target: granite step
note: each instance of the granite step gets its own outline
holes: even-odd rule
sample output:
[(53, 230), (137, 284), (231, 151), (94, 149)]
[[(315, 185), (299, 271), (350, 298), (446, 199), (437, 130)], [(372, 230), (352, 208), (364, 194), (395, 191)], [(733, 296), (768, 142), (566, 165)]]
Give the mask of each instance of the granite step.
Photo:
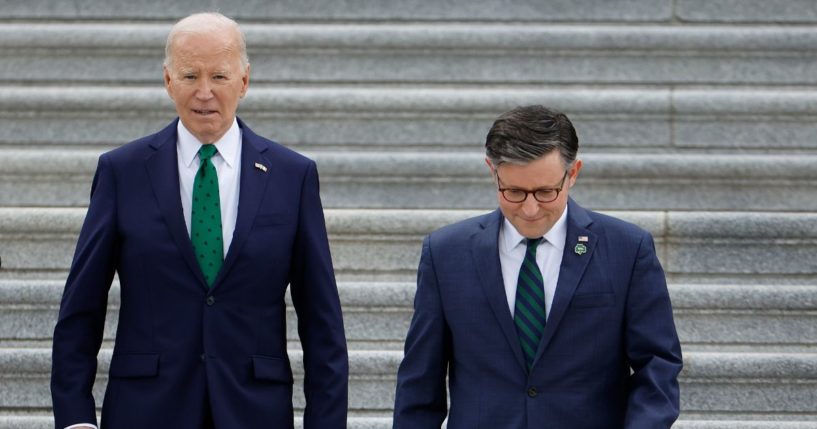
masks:
[(26, 20), (90, 20), (109, 19), (132, 20), (159, 19), (175, 19), (203, 9), (218, 10), (230, 16), (248, 21), (337, 20), (368, 21), (394, 20), (399, 21), (443, 21), (447, 20), (498, 21), (658, 21), (669, 21), (673, 14), (670, 0), (629, 0), (626, 7), (601, 0), (583, 0), (558, 3), (558, 7), (543, 8), (537, 0), (521, 0), (514, 2), (513, 7), (490, 0), (452, 0), (441, 3), (431, 3), (419, 0), (389, 0), (374, 2), (335, 2), (328, 0), (302, 2), (295, 0), (283, 0), (274, 2), (252, 1), (239, 4), (221, 0), (210, 0), (206, 2), (191, 0), (181, 0), (168, 4), (146, 1), (108, 0), (87, 1), (80, 3), (55, 3), (44, 0), (9, 0), (4, 6), (4, 18)]
[[(656, 25), (473, 23), (267, 23), (245, 24), (254, 83), (330, 82), (417, 83), (637, 84), (666, 85), (708, 84), (713, 85), (817, 85), (817, 75), (811, 72), (817, 64), (817, 33), (810, 27), (768, 25), (760, 26), (709, 25), (683, 26)], [(26, 23), (0, 23), (0, 82), (66, 84), (160, 84), (165, 40), (171, 23), (131, 22)]]
[(516, 0), (512, 5), (491, 0), (451, 0), (441, 3), (431, 3), (418, 0), (386, 0), (375, 2), (339, 2), (328, 0), (315, 0), (308, 2), (285, 0), (270, 2), (253, 1), (239, 4), (221, 0), (210, 0), (205, 3), (194, 0), (181, 0), (166, 4), (150, 1), (116, 0), (54, 3), (47, 0), (7, 0), (4, 6), (4, 20), (104, 20), (111, 19), (135, 21), (153, 19), (176, 19), (208, 7), (242, 20), (275, 22), (306, 21), (349, 21), (358, 22), (391, 20), (396, 21), (469, 21), (484, 22), (499, 21), (522, 22), (620, 22), (624, 23), (653, 22), (672, 24), (720, 22), (727, 23), (778, 23), (812, 24), (817, 22), (817, 10), (809, 0), (629, 0), (623, 3), (600, 0), (555, 1), (551, 7), (543, 7), (536, 0)]
[[(699, 420), (726, 417), (749, 419), (799, 420), (817, 422), (817, 353), (745, 353), (687, 352), (685, 356), (685, 367), (680, 376), (682, 413), (694, 416)], [(3, 388), (0, 392), (0, 410), (18, 412), (47, 410), (50, 405), (48, 382), (50, 374), (50, 350), (46, 348), (12, 349), (1, 348), (0, 353), (0, 373)], [(393, 406), (395, 375), (403, 353), (399, 351), (350, 351), (350, 411), (387, 415)], [(101, 350), (99, 358), (100, 366), (94, 393), (98, 399), (104, 390), (111, 350)], [(301, 351), (291, 350), (290, 355), (296, 384), (302, 384)], [(295, 406), (302, 409), (304, 401), (297, 388), (294, 396)]]
[[(713, 154), (708, 155), (680, 153), (634, 154), (589, 153), (581, 155), (584, 165), (578, 185), (571, 190), (571, 195), (586, 207), (604, 210), (657, 210), (816, 211), (817, 205), (817, 155)], [(323, 205), (328, 208), (449, 209), (491, 209), (497, 206), (494, 185), (480, 152), (431, 153), (413, 152), (360, 152), (316, 151), (305, 154), (317, 161), (320, 175)], [(90, 186), (100, 150), (86, 149), (63, 150), (55, 149), (0, 149), (0, 204), (7, 207), (44, 207), (65, 206), (82, 207), (88, 204)]]
[[(638, 224), (653, 234), (658, 254), (671, 283), (817, 284), (817, 213), (803, 212), (644, 211), (608, 211), (607, 213)], [(340, 280), (395, 280), (412, 281), (416, 271), (423, 235), (448, 223), (486, 212), (482, 210), (453, 210), (327, 209), (325, 213), (335, 268)], [(6, 278), (28, 272), (68, 270), (85, 210), (81, 208), (0, 208), (0, 232), (2, 268), (0, 276)]]
[[(817, 352), (817, 285), (670, 284), (669, 288), (673, 304), (676, 325), (684, 348), (698, 351), (763, 352)], [(338, 287), (344, 314), (344, 321), (350, 350), (401, 350), (413, 311), (414, 282), (340, 282)], [(64, 281), (56, 280), (0, 280), (0, 347), (48, 346), (59, 307)], [(109, 295), (109, 307), (103, 339), (107, 345), (112, 343), (118, 319), (119, 299), (119, 284), (115, 282)], [(299, 348), (295, 314), (289, 301), (287, 338), (293, 348)]]
[[(301, 150), (341, 150), (436, 151), (479, 150), (489, 127), (500, 113), (521, 104), (545, 104), (566, 112), (574, 120), (582, 146), (587, 150), (630, 153), (690, 151), (732, 153), (739, 152), (794, 153), (817, 151), (817, 90), (809, 87), (799, 88), (754, 87), (749, 89), (727, 87), (709, 88), (659, 88), (647, 86), (616, 87), (604, 86), (479, 85), (433, 86), (344, 85), (254, 85), (239, 109), (239, 114), (256, 132)], [(160, 130), (175, 116), (171, 102), (158, 81), (156, 85), (131, 87), (69, 86), (0, 86), (0, 146), (37, 147), (56, 145), (63, 147), (111, 147)]]

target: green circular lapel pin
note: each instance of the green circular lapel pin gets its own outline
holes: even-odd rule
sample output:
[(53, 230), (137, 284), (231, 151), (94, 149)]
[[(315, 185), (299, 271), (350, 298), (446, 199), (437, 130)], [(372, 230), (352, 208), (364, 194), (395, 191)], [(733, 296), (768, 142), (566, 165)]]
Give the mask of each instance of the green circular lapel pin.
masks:
[(577, 243), (574, 249), (574, 252), (578, 255), (582, 255), (586, 253), (587, 252), (587, 248), (585, 244), (581, 243)]

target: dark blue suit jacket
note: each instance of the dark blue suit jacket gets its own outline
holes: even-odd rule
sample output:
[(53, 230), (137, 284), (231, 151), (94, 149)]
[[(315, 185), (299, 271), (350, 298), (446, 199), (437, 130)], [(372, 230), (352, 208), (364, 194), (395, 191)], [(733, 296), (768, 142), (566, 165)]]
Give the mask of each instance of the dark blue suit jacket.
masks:
[[(340, 306), (327, 239), (314, 162), (254, 133), (239, 120), (243, 138), (238, 211), (234, 235), (222, 268), (211, 289), (207, 287), (195, 257), (182, 212), (177, 161), (177, 122), (156, 133), (101, 155), (93, 183), (91, 200), (64, 292), (54, 336), (51, 388), (57, 429), (70, 424), (96, 422), (92, 390), (106, 314), (107, 296), (114, 273), (118, 273), (121, 289), (121, 308), (102, 414), (102, 427), (114, 429), (155, 427), (200, 428), (208, 406), (217, 428), (293, 427), (292, 393), (293, 377), (287, 354), (285, 290), (290, 286), (304, 352), (306, 410), (304, 418), (305, 429), (346, 428), (348, 360)], [(267, 167), (267, 172), (255, 166), (256, 162)]]
[[(679, 390), (677, 378), (683, 364), (664, 275), (649, 234), (634, 225), (583, 209), (571, 200), (568, 209), (566, 245), (555, 295), (533, 369), (528, 373), (505, 295), (498, 251), (498, 234), (504, 216), (498, 211), (442, 228), (425, 238), (419, 267), (414, 316), (406, 339), (405, 355), (398, 373), (394, 427), (400, 429), (439, 428), (448, 413), (448, 429), (532, 429), (669, 428), (679, 413)], [(574, 250), (580, 236), (587, 236), (587, 252), (579, 255)], [(446, 408), (446, 374), (450, 391), (450, 407)]]

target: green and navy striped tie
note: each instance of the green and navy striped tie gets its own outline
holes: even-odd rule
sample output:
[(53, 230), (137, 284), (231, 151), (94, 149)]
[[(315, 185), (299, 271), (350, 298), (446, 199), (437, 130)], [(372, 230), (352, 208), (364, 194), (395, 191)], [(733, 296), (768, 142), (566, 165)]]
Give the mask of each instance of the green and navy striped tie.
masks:
[(193, 198), (191, 218), (191, 240), (198, 261), (208, 286), (212, 286), (217, 274), (223, 263), (223, 252), (222, 229), (218, 179), (216, 170), (212, 163), (211, 157), (218, 151), (213, 144), (205, 144), (199, 149), (200, 166), (194, 180)]
[(520, 269), (516, 294), (514, 320), (523, 353), (526, 359), (528, 372), (530, 371), (545, 327), (546, 319), (544, 284), (541, 272), (536, 262), (536, 249), (542, 238), (527, 240), (527, 248), (523, 262)]

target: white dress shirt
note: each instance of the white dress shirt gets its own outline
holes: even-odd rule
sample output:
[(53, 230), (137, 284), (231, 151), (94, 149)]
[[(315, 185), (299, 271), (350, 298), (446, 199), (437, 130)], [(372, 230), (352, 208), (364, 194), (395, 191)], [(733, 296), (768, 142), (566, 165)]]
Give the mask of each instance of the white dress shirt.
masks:
[[(567, 234), (566, 218), (567, 214), (567, 207), (550, 230), (544, 235), (544, 239), (537, 245), (536, 262), (543, 276), (545, 297), (546, 317), (550, 315), (550, 311), (554, 296), (560, 271)], [(500, 229), (498, 246), (503, 279), (508, 305), (512, 316), (514, 315), (517, 284), (520, 270), (526, 251), (525, 239), (506, 218)]]
[[(223, 137), (214, 143), (218, 151), (211, 159), (212, 163), (216, 170), (218, 178), (223, 240), (223, 254), (226, 256), (233, 237), (237, 217), (240, 181), (242, 136), (236, 119)], [(185, 128), (180, 120), (177, 127), (178, 133), (177, 147), (179, 175), (180, 181), (179, 186), (184, 217), (189, 236), (191, 231), (192, 193), (195, 177), (200, 165), (198, 152), (202, 144)]]
[[(218, 176), (224, 250), (225, 257), (233, 237), (237, 215), (240, 180), (240, 158), (242, 142), (240, 129), (235, 118), (232, 125), (221, 139), (215, 142), (217, 152), (211, 159)], [(200, 165), (198, 154), (201, 144), (184, 126), (180, 120), (177, 127), (178, 134), (177, 149), (178, 166), (180, 182), (179, 186), (184, 217), (189, 236), (191, 231), (192, 203), (192, 191), (196, 174)], [(88, 427), (97, 429), (97, 426), (87, 423), (81, 423), (66, 427), (65, 429), (84, 428)]]

